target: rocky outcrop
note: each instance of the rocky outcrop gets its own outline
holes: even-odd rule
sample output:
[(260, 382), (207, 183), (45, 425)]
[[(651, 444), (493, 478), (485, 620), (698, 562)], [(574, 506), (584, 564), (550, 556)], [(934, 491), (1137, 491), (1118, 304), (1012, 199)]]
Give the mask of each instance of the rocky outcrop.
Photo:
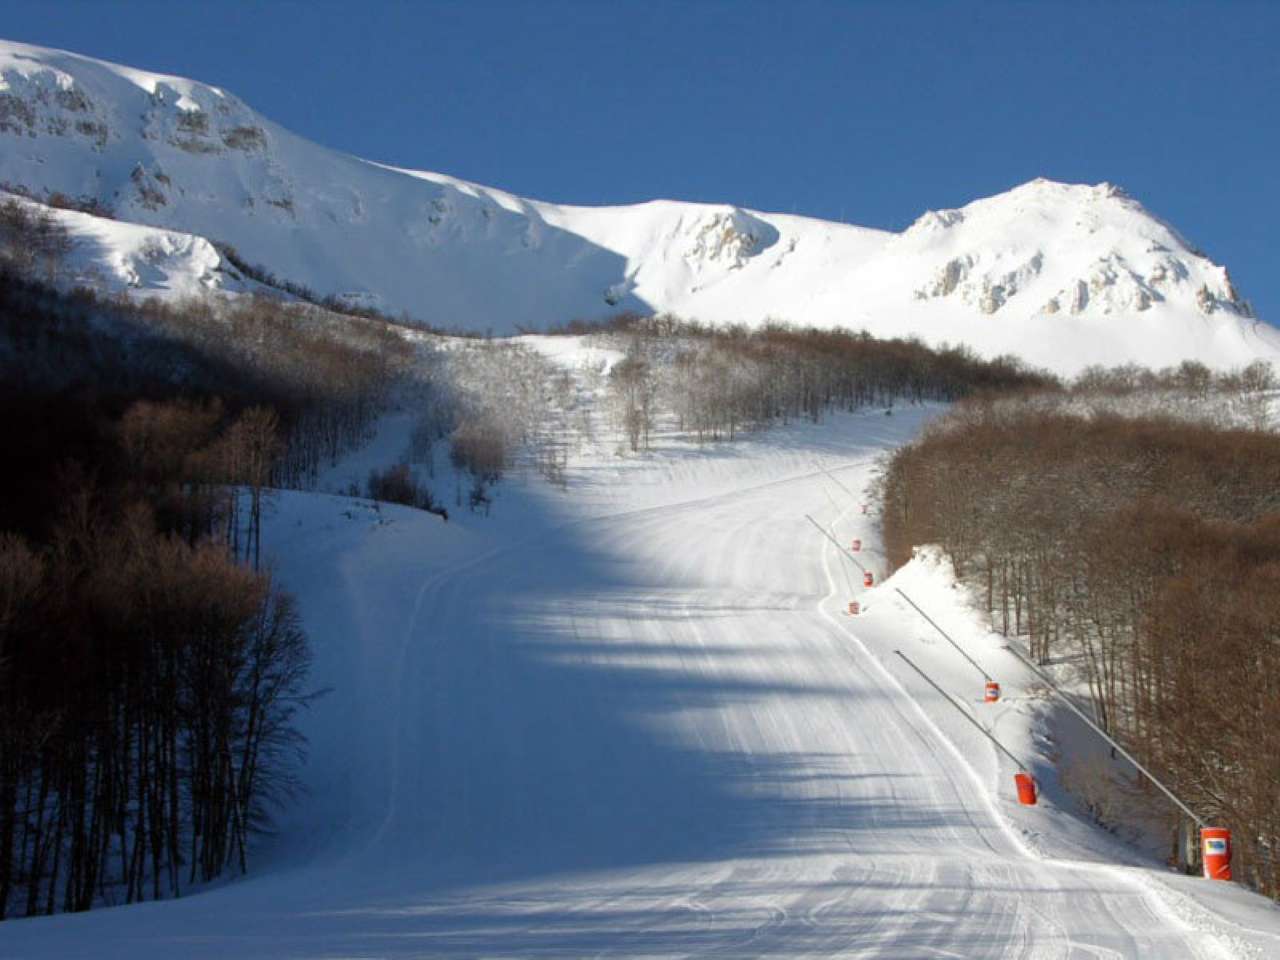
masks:
[(711, 213), (699, 218), (690, 229), (691, 241), (684, 251), (684, 259), (694, 265), (713, 264), (728, 265), (731, 270), (741, 268), (752, 258), (778, 241), (779, 233), (773, 226), (735, 207)]

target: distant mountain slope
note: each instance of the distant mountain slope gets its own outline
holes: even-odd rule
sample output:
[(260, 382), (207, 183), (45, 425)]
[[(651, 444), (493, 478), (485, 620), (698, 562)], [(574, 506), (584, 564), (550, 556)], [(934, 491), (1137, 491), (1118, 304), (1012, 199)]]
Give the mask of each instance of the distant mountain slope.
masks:
[(323, 148), (291, 134), (219, 88), (28, 45), (0, 42), (0, 184), (98, 201), (123, 219), (233, 244), (244, 258), (298, 284), (435, 324), (502, 333), (626, 310), (667, 311), (709, 322), (758, 324), (772, 318), (805, 325), (863, 327), (879, 335), (968, 343), (983, 354), (1016, 353), (1034, 363), (1069, 372), (1092, 362), (1162, 365), (1193, 357), (1220, 367), (1280, 356), (1280, 331), (1256, 321), (1223, 270), (1115, 187), (1066, 185), (1040, 180), (956, 210), (927, 213), (901, 234), (729, 206), (660, 201), (621, 207), (571, 207), (529, 200), (441, 175), (386, 167)]
[(0, 190), (0, 204), (17, 203), (31, 215), (49, 217), (66, 232), (70, 245), (54, 276), (40, 275), (63, 287), (85, 286), (107, 294), (126, 294), (174, 300), (215, 292), (238, 293), (266, 290), (262, 285), (242, 275), (207, 239), (176, 231), (95, 216), (73, 210), (52, 208)]

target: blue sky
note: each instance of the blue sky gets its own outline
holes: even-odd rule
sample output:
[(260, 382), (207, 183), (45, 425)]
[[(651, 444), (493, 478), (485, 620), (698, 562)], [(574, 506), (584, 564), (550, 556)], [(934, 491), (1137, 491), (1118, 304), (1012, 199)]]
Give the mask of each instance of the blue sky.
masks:
[(1238, 286), (1267, 320), (1280, 324), (1280, 163), (1280, 2), (1045, 3), (663, 2), (394, 3), (377, 0), (344, 3), (0, 0), (0, 35), (223, 85), (269, 117), (318, 142), (376, 160), (436, 170), (544, 199), (580, 203), (628, 202), (660, 197), (720, 201), (900, 230), (926, 208), (957, 206), (1039, 176), (1071, 181), (1118, 183), (1230, 270)]

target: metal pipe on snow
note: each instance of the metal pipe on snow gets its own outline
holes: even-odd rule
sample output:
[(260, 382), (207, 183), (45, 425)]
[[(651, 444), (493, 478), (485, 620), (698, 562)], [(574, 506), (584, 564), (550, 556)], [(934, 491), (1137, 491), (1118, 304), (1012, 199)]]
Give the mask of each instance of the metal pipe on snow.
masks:
[(808, 513), (804, 516), (818, 529), (820, 533), (834, 545), (841, 554), (853, 562), (862, 572), (866, 573), (866, 568), (848, 551), (824, 528), (813, 518)]
[(1012, 760), (1021, 772), (1029, 774), (1029, 768), (1024, 764), (995, 738), (977, 719), (972, 716), (949, 694), (935, 682), (899, 650), (893, 651), (910, 667), (937, 691), (1001, 751)]
[(981, 673), (986, 681), (993, 682), (994, 678), (990, 675), (970, 656), (931, 618), (899, 588), (895, 587), (895, 591), (951, 644), (971, 665)]
[(1135, 758), (1073, 703), (1070, 697), (1051, 679), (1011, 643), (1007, 646), (1030, 670), (1053, 690), (1067, 707), (1108, 743), (1169, 798), (1174, 804), (1191, 818), (1202, 829), (1207, 826), (1207, 822), (1198, 816), (1163, 784)]
[[(819, 484), (824, 493), (828, 498), (835, 510), (839, 513), (841, 508), (837, 501), (826, 486), (819, 481)], [(825, 468), (821, 468), (825, 474)]]
[(852, 491), (830, 472), (830, 470), (824, 465), (819, 464), (819, 467), (826, 475), (852, 498), (856, 498)]
[[(831, 502), (834, 509), (839, 513), (840, 509), (839, 505), (826, 486), (820, 483), (821, 488)], [(850, 574), (847, 568), (842, 567), (850, 595), (854, 593), (855, 588)], [(833, 523), (832, 528), (829, 532), (831, 540), (835, 540)]]

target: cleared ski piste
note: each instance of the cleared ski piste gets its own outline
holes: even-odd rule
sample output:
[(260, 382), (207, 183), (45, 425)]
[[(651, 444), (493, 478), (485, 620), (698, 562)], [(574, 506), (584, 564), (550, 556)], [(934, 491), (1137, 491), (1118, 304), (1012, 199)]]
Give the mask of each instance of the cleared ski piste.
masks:
[[(281, 580), (298, 595), (316, 651), (315, 685), (333, 688), (303, 719), (312, 746), (304, 796), (281, 813), (278, 836), (260, 848), (250, 876), (171, 901), (0, 924), (2, 958), (743, 957), (1280, 957), (1280, 909), (1238, 887), (1176, 876), (1083, 821), (1058, 789), (1052, 759), (1071, 733), (1047, 702), (1024, 695), (1025, 674), (980, 623), (938, 559), (926, 552), (883, 586), (850, 588), (837, 553), (803, 517), (809, 512), (843, 541), (859, 536), (878, 581), (886, 573), (873, 520), (822, 472), (861, 492), (882, 452), (909, 439), (935, 411), (909, 407), (781, 428), (729, 445), (662, 444), (647, 458), (594, 457), (572, 465), (566, 492), (516, 478), (503, 482), (491, 519), (450, 507), (451, 519), (324, 494), (279, 495), (268, 537)], [(970, 708), (1038, 773), (1041, 805), (1017, 806), (1010, 763), (892, 655), (900, 648)], [(892, 592), (906, 590), (1003, 684), (1005, 701), (983, 706), (981, 677)], [(866, 615), (844, 616), (848, 599), (860, 599)], [(380, 443), (395, 453), (395, 418)]]

